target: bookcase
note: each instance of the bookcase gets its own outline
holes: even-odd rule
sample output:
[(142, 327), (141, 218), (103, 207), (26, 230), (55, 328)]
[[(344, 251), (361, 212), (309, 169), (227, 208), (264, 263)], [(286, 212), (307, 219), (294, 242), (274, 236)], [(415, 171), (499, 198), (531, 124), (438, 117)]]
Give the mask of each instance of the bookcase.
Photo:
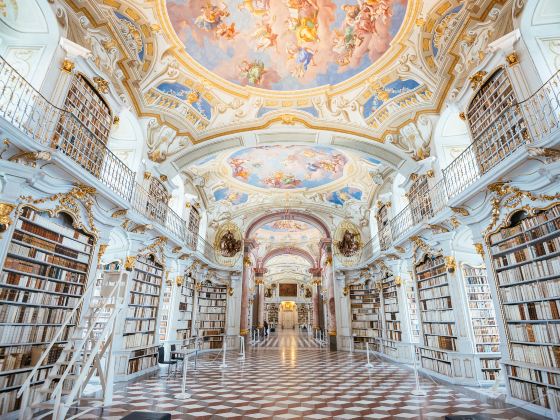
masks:
[(133, 271), (129, 280), (130, 284), (127, 312), (124, 322), (123, 341), (123, 347), (129, 354), (126, 375), (135, 374), (157, 366), (157, 347), (159, 343), (159, 332), (157, 328), (158, 314), (162, 292), (163, 278), (163, 267), (157, 263), (152, 255), (139, 255), (135, 262)]
[[(466, 115), (473, 140), (474, 149), (480, 171), (482, 175), (518, 148), (519, 145), (524, 143), (528, 135), (528, 129), (520, 110), (511, 106), (518, 102), (505, 68), (499, 68), (487, 79), (473, 97), (468, 107)], [(502, 124), (494, 129), (489, 129), (496, 120), (500, 120)]]
[(419, 342), (420, 332), (420, 324), (418, 314), (417, 300), (416, 298), (414, 286), (411, 282), (407, 282), (405, 288), (407, 302), (409, 314), (410, 336), (412, 342), (417, 343)]
[(169, 278), (165, 283), (163, 288), (163, 292), (161, 310), (161, 314), (159, 322), (159, 335), (160, 343), (170, 338), (169, 334), (171, 310), (172, 297), (174, 290), (174, 286), (171, 280)]
[[(58, 146), (86, 169), (95, 175), (99, 175), (105, 155), (105, 149), (101, 146), (107, 143), (112, 125), (112, 118), (110, 108), (89, 81), (80, 74), (76, 74), (73, 78), (64, 103), (64, 108), (74, 116), (75, 120), (69, 122), (64, 120), (68, 117), (63, 115), (55, 134), (55, 143), (61, 136), (67, 140)], [(78, 120), (88, 131), (79, 129)]]
[(554, 207), (531, 215), (524, 211), (520, 211), (511, 215), (510, 224), (489, 236), (489, 250), (505, 332), (507, 353), (503, 357), (507, 378), (506, 382), (511, 397), (527, 402), (532, 402), (533, 407), (547, 410), (549, 415), (553, 404), (560, 407), (560, 207), (557, 203)]
[[(73, 227), (72, 219), (64, 213), (54, 217), (25, 206), (16, 221), (2, 268), (0, 282), (0, 416), (19, 409), (20, 400), (16, 398), (17, 392), (45, 349), (81, 298), (87, 285), (94, 245), (93, 237)], [(39, 370), (32, 384), (34, 388), (43, 383), (51, 368), (58, 358), (66, 341), (71, 335), (80, 315), (79, 310), (70, 322), (44, 364)]]
[(388, 211), (389, 207), (387, 204), (381, 204), (376, 215), (376, 219), (378, 230), (378, 236), (381, 250), (385, 250), (389, 248), (392, 240), (391, 235), (389, 215)]
[(486, 268), (482, 266), (477, 267), (466, 264), (462, 264), (462, 270), (465, 283), (470, 317), (475, 339), (475, 350), (480, 356), (482, 379), (491, 381), (498, 379), (500, 372), (500, 362), (501, 356), (499, 346), (499, 335), (495, 311), (488, 282)]
[(300, 326), (309, 324), (311, 321), (311, 312), (308, 304), (304, 303), (299, 303), (297, 304), (298, 314), (298, 323)]
[(179, 296), (178, 315), (176, 327), (176, 340), (180, 341), (190, 339), (193, 335), (193, 321), (194, 307), (195, 291), (194, 278), (185, 275), (179, 290)]
[(381, 283), (383, 300), (383, 310), (384, 314), (383, 319), (384, 325), (382, 337), (383, 335), (383, 352), (389, 356), (394, 357), (398, 357), (398, 350), (397, 343), (402, 342), (402, 333), (398, 294), (395, 278), (392, 274), (384, 278)]
[(381, 337), (382, 322), (381, 317), (381, 307), (379, 291), (375, 288), (371, 289), (362, 284), (356, 284), (349, 287), (351, 311), (351, 323), (354, 346), (355, 350), (365, 350), (368, 342), (370, 350), (378, 350), (378, 343), (377, 339)]
[(267, 321), (270, 327), (274, 327), (278, 324), (279, 312), (279, 304), (275, 303), (266, 303), (266, 307)]
[(410, 189), (407, 195), (409, 199), (413, 223), (419, 223), (430, 218), (433, 214), (429, 184), (427, 175), (420, 175), (412, 184)]
[(219, 349), (222, 347), (225, 330), (227, 294), (227, 287), (206, 282), (201, 285), (198, 294), (198, 310), (195, 322), (198, 336), (202, 338), (202, 342), (203, 349)]
[(422, 335), (419, 348), (421, 365), (422, 367), (446, 376), (452, 377), (452, 363), (449, 353), (457, 351), (457, 329), (450, 291), (450, 287), (444, 258), (440, 255), (434, 257), (427, 255), (415, 267), (419, 309), (422, 328)]

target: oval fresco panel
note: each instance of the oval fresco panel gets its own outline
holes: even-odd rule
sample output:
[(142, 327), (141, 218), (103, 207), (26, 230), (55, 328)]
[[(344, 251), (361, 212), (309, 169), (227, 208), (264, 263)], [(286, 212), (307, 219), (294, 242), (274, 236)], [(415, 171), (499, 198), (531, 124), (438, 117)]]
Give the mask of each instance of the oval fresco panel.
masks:
[(266, 89), (283, 90), (295, 90), (340, 83), (366, 69), (388, 50), (405, 17), (408, 0), (173, 0), (167, 0), (166, 9), (172, 26), (190, 56), (206, 68), (227, 80), (242, 85), (251, 85)]
[(343, 171), (348, 161), (347, 157), (336, 149), (325, 146), (306, 146), (292, 145), (286, 146), (277, 145), (273, 146), (262, 146), (242, 149), (232, 154), (227, 160), (234, 178), (244, 183), (257, 187), (269, 189), (288, 189), (311, 188), (322, 186), (338, 179), (343, 176)]

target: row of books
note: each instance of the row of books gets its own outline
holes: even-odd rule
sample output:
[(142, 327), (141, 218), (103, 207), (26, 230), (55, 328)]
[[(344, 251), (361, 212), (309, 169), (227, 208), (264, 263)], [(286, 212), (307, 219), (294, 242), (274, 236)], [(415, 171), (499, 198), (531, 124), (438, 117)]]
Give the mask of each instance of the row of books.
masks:
[(149, 294), (159, 296), (160, 290), (160, 286), (136, 281), (134, 281), (133, 283), (132, 281), (131, 292), (146, 294)]
[(22, 245), (12, 242), (10, 242), (8, 249), (8, 253), (12, 255), (33, 259), (39, 262), (51, 264), (70, 269), (86, 273), (88, 267), (87, 263), (80, 262), (63, 257), (43, 252), (36, 248), (32, 248), (28, 246)]
[(58, 243), (56, 243), (34, 236), (29, 233), (22, 231), (15, 231), (12, 237), (12, 241), (17, 241), (18, 243), (22, 243), (30, 245), (33, 247), (42, 249), (43, 251), (56, 253), (82, 262), (88, 262), (90, 257), (89, 254), (66, 247)]
[(352, 326), (353, 328), (374, 329), (379, 329), (380, 323), (381, 322), (376, 320), (374, 321), (354, 321), (352, 322)]
[(529, 381), (539, 382), (539, 383), (552, 385), (560, 388), (560, 374), (556, 374), (526, 367), (511, 365), (506, 365), (506, 369), (508, 376)]
[[(471, 319), (474, 324), (478, 323), (491, 322), (490, 326), (495, 324), (495, 311), (493, 305), (489, 309), (487, 305), (484, 305), (484, 309), (476, 308), (470, 308), (471, 315)], [(493, 319), (493, 321), (484, 321), (486, 320), (490, 320)]]
[(186, 313), (184, 312), (192, 313), (193, 309), (193, 305), (190, 303), (180, 302), (178, 308), (181, 313)]
[(199, 296), (199, 300), (198, 302), (200, 306), (212, 307), (214, 308), (225, 307), (226, 305), (226, 300), (224, 299), (217, 300), (201, 299)]
[(493, 343), (491, 344), (476, 344), (475, 346), (476, 352), (481, 353), (496, 353), (500, 352), (500, 348), (499, 343)]
[[(556, 238), (551, 238), (531, 245), (531, 249), (534, 256), (537, 258), (552, 254), (556, 254), (560, 249), (560, 237), (554, 237)], [(559, 231), (556, 235), (560, 235)]]
[(477, 283), (475, 284), (471, 283), (472, 279), (473, 278), (468, 278), (467, 291), (470, 293), (487, 293), (488, 291), (488, 285), (487, 281), (486, 276), (482, 277), (476, 277)]
[(507, 329), (511, 341), (530, 342), (534, 342), (556, 344), (560, 343), (560, 323), (543, 323), (541, 324), (507, 324)]
[(19, 288), (34, 289), (44, 292), (50, 292), (75, 295), (81, 294), (83, 288), (83, 284), (72, 284), (64, 282), (53, 282), (46, 279), (35, 277), (24, 276), (13, 273), (6, 272), (2, 272), (0, 279), (0, 285), (7, 285), (14, 286)]
[[(548, 389), (544, 386), (528, 382), (521, 381), (510, 378), (508, 381), (508, 385), (511, 395), (515, 398), (537, 404), (546, 408), (550, 408), (549, 393), (552, 394), (552, 391)], [(555, 397), (559, 400), (560, 395)]]
[(399, 307), (397, 303), (394, 303), (390, 304), (386, 304), (384, 305), (384, 309), (385, 313), (399, 313)]
[(456, 351), (456, 338), (454, 337), (435, 336), (429, 335), (424, 335), (424, 344), (429, 347), (452, 351)]
[(438, 298), (443, 297), (448, 297), (449, 295), (449, 286), (447, 285), (443, 285), (445, 286), (431, 288), (422, 290), (421, 288), (419, 291), (419, 296), (421, 300), (428, 299)]
[(132, 348), (144, 346), (150, 346), (154, 345), (155, 341), (155, 334), (146, 334), (138, 333), (136, 334), (124, 336), (124, 344), (125, 348)]
[(482, 301), (486, 302), (491, 301), (491, 295), (489, 291), (482, 293), (484, 292), (474, 292), (469, 290), (468, 293), (468, 297), (470, 302)]
[(5, 260), (4, 265), (4, 269), (11, 270), (37, 276), (47, 277), (50, 279), (76, 283), (85, 283), (87, 277), (85, 273), (80, 273), (63, 269), (63, 268), (25, 261), (19, 259), (8, 255)]
[(354, 328), (353, 326), (352, 331), (352, 335), (355, 337), (380, 337), (380, 331), (376, 329), (369, 328), (365, 329), (362, 329), (358, 327)]
[(435, 359), (446, 362), (449, 362), (449, 356), (447, 352), (430, 349), (420, 347), (419, 350), (421, 356), (427, 358)]
[(560, 368), (560, 346), (555, 345), (530, 345), (515, 343), (510, 343), (510, 347), (512, 358), (512, 360), (530, 363), (548, 367), (553, 367)]
[(503, 305), (502, 307), (506, 321), (537, 320), (556, 320), (560, 319), (560, 300), (556, 301), (550, 300), (551, 301), (531, 302), (523, 304), (509, 305)]
[(532, 260), (534, 257), (531, 252), (529, 248), (522, 248), (510, 253), (499, 256), (494, 256), (493, 260), (496, 267), (501, 268)]
[(500, 368), (500, 359), (492, 358), (481, 358), (480, 360), (482, 368), (485, 369), (494, 369), (499, 370)]
[(434, 258), (427, 258), (421, 263), (416, 266), (416, 271), (417, 275), (418, 275), (427, 270), (435, 268), (444, 265), (444, 260), (442, 256), (438, 256)]
[(431, 322), (455, 322), (455, 317), (453, 312), (451, 308), (446, 310), (430, 311), (421, 311), (421, 318), (422, 322), (426, 323)]
[(133, 280), (137, 280), (138, 282), (142, 282), (154, 284), (160, 286), (162, 282), (162, 278), (161, 275), (148, 273), (141, 271), (136, 271), (135, 269)]
[[(52, 218), (43, 216), (38, 212), (28, 207), (25, 207), (22, 212), (22, 218), (24, 218), (41, 225), (43, 227), (53, 232), (58, 232), (66, 237), (74, 239), (84, 243), (93, 243), (93, 239), (89, 236), (81, 233), (77, 231), (71, 227), (67, 227), (60, 223), (60, 216), (57, 218)], [(51, 220), (59, 220), (58, 223)]]
[(177, 341), (178, 340), (185, 340), (191, 337), (192, 335), (192, 331), (189, 327), (188, 329), (178, 329), (176, 332)]
[(511, 227), (501, 229), (501, 230), (491, 236), (491, 245), (495, 244), (495, 243), (519, 234), (530, 229), (554, 220), (560, 217), (560, 208), (556, 206), (546, 211), (538, 214), (532, 217), (524, 219), (521, 223)]
[(156, 296), (139, 294), (135, 293), (131, 293), (130, 296), (130, 304), (135, 304), (139, 305), (140, 304), (144, 306), (149, 306), (158, 307), (159, 303), (159, 295)]
[(127, 320), (126, 319), (124, 333), (130, 333), (148, 331), (153, 331), (155, 328), (156, 322), (155, 318), (151, 320)]
[(438, 335), (449, 336), (457, 336), (456, 328), (455, 324), (447, 323), (440, 324), (434, 323), (426, 323), (423, 327), (424, 334)]
[[(475, 311), (480, 310), (491, 310), (492, 314), (492, 315), (489, 316), (494, 316), (494, 308), (493, 301), (491, 300), (469, 300), (468, 302), (470, 310), (475, 310), (470, 312), (474, 318), (478, 316), (474, 315)], [(479, 311), (478, 313), (484, 313)]]
[(127, 318), (155, 318), (157, 314), (157, 308), (153, 307), (131, 306), (129, 306), (127, 310)]
[[(138, 258), (135, 263), (135, 276), (143, 276), (148, 275), (157, 277), (161, 279), (163, 275), (163, 269), (158, 265), (150, 261), (146, 258), (141, 258), (143, 259)], [(144, 280), (141, 277), (140, 280)]]
[(225, 313), (225, 305), (223, 306), (215, 306), (199, 305), (199, 314), (221, 314)]
[(62, 309), (44, 308), (32, 306), (12, 305), (0, 305), (0, 323), (15, 324), (60, 324), (65, 321), (69, 313), (69, 309)]
[(223, 328), (225, 325), (225, 320), (217, 321), (202, 321), (198, 320), (197, 322), (198, 328), (204, 328), (202, 329), (211, 328)]
[(551, 298), (560, 298), (560, 277), (557, 279), (551, 280), (544, 282), (525, 284), (514, 286), (500, 288), (500, 294), (504, 303), (544, 299)]
[(386, 330), (384, 334), (386, 339), (393, 341), (401, 341), (402, 339), (402, 334), (400, 331), (394, 330), (396, 331), (390, 330)]
[(201, 313), (197, 314), (197, 320), (204, 321), (217, 321), (224, 320), (225, 317), (223, 312), (221, 313)]
[(57, 295), (43, 293), (39, 290), (21, 290), (5, 288), (0, 288), (0, 301), (18, 303), (25, 303), (29, 305), (47, 306), (60, 307), (73, 308), (78, 304), (79, 296)]
[[(447, 284), (448, 282), (447, 274), (444, 267), (442, 267), (441, 273), (435, 274), (424, 280), (418, 280), (418, 288), (419, 290), (437, 286)], [(429, 272), (425, 272), (426, 275), (431, 273)]]
[(497, 272), (497, 276), (499, 285), (504, 285), (517, 283), (529, 280), (538, 279), (543, 277), (556, 276), (560, 271), (560, 256), (548, 259), (535, 261), (519, 266), (505, 269)]
[[(39, 343), (50, 342), (55, 336), (58, 330), (58, 327), (53, 327), (48, 325), (30, 326), (15, 325), (9, 326), (2, 325), (0, 328), (0, 336), (3, 344), (8, 344)], [(72, 329), (71, 327), (66, 327), (59, 338), (60, 341), (64, 341), (68, 339)]]
[(428, 300), (420, 300), (420, 310), (431, 310), (450, 309), (452, 308), (451, 297), (443, 297), (439, 298), (436, 298)]
[(441, 374), (448, 376), (452, 376), (452, 369), (451, 364), (438, 360), (422, 357), (421, 362), (422, 367)]
[(142, 357), (133, 358), (128, 361), (128, 369), (127, 373), (130, 374), (138, 372), (143, 370), (148, 369), (157, 365), (157, 354), (149, 354), (151, 355), (146, 355)]
[(55, 224), (53, 229), (49, 229), (41, 226), (36, 222), (32, 223), (25, 220), (19, 219), (16, 223), (16, 230), (29, 235), (35, 235), (46, 240), (59, 244), (65, 247), (88, 255), (93, 251), (92, 247), (93, 241), (88, 236), (79, 234), (84, 240), (77, 239), (67, 235), (65, 235), (64, 228)]

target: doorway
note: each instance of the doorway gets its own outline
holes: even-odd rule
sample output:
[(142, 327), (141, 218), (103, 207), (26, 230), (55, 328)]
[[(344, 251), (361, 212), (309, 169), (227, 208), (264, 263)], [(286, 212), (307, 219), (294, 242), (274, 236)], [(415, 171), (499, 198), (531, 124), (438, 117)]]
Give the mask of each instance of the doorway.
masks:
[(298, 315), (296, 303), (293, 301), (282, 301), (280, 305), (279, 318), (279, 325), (280, 329), (295, 329), (298, 324), (297, 314)]

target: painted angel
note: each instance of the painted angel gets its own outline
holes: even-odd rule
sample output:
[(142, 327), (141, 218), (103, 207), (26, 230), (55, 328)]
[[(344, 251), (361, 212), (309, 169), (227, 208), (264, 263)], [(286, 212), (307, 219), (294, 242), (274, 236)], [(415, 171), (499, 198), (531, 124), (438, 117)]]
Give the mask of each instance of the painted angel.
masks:
[(244, 59), (239, 67), (240, 73), (240, 77), (247, 80), (248, 84), (252, 85), (257, 86), (261, 84), (266, 70), (264, 64), (261, 60), (256, 60), (252, 62), (245, 60)]
[(218, 26), (222, 23), (224, 19), (230, 15), (227, 5), (223, 4), (220, 7), (212, 5), (211, 3), (207, 3), (206, 5), (201, 8), (201, 14), (196, 18), (195, 23), (199, 28), (204, 29), (208, 31), (212, 31), (216, 30)]

